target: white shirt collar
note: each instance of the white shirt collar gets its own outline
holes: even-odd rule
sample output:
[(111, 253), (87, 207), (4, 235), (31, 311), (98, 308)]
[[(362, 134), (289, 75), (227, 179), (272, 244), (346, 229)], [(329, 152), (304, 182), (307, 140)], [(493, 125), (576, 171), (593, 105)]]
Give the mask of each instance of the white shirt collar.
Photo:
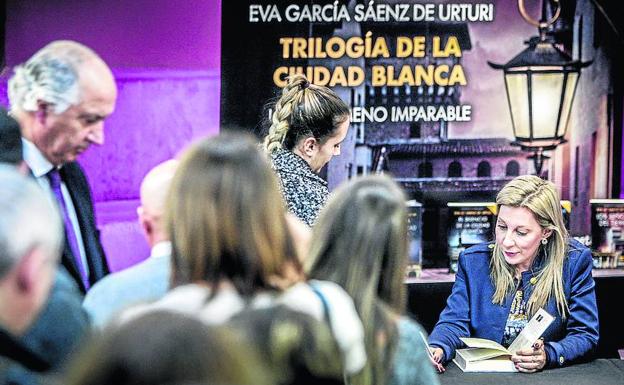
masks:
[(43, 176), (47, 174), (54, 166), (51, 162), (48, 161), (42, 153), (33, 143), (26, 139), (22, 137), (23, 150), (23, 154), (24, 160), (30, 169), (34, 176), (38, 178)]
[(167, 257), (171, 256), (171, 252), (172, 248), (171, 243), (170, 241), (162, 241), (157, 243), (152, 247), (151, 251), (150, 258)]

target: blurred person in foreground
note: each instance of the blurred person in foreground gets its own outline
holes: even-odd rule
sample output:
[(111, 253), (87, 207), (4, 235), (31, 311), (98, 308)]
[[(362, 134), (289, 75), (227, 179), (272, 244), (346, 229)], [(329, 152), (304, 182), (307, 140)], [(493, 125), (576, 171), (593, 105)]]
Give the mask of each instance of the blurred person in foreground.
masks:
[(359, 314), (364, 323), (368, 361), (363, 373), (351, 382), (355, 385), (374, 385), (378, 384), (407, 385), (438, 384), (438, 379), (430, 363), (422, 327), (405, 315), (405, 287), (404, 283), (408, 243), (406, 199), (398, 185), (387, 176), (372, 176), (353, 179), (335, 191), (314, 227), (309, 258), (305, 263), (309, 278), (332, 281), (342, 286), (353, 298)]
[(12, 117), (8, 113), (5, 109), (0, 107), (0, 163), (10, 164), (16, 166), (22, 174), (27, 174), (28, 170), (24, 162), (22, 148), (20, 127), (17, 121)]
[(37, 374), (46, 373), (51, 365), (21, 343), (20, 339), (35, 320), (46, 302), (53, 283), (61, 248), (62, 236), (62, 225), (58, 213), (35, 183), (20, 173), (13, 167), (0, 165), (0, 244), (0, 383), (13, 383), (18, 384), (37, 383)]
[(233, 133), (223, 133), (217, 136), (199, 141), (183, 155), (170, 189), (166, 215), (172, 246), (172, 269), (173, 289), (164, 297), (153, 304), (129, 309), (121, 315), (121, 321), (150, 310), (163, 309), (194, 315), (210, 325), (233, 324), (263, 351), (266, 363), (279, 378), (278, 383), (342, 383), (343, 375), (351, 375), (361, 370), (366, 360), (361, 322), (358, 317), (351, 299), (339, 286), (330, 282), (315, 282), (313, 286), (303, 281), (302, 271), (293, 240), (286, 223), (285, 209), (281, 201), (276, 179), (264, 155), (251, 137)]
[(155, 311), (136, 318), (118, 328), (105, 329), (103, 333), (99, 335), (77, 355), (68, 373), (66, 381), (67, 385), (150, 385), (191, 384), (241, 385), (275, 385), (270, 380), (270, 375), (259, 363), (259, 359), (249, 344), (236, 334), (225, 328), (210, 327), (196, 318), (177, 312)]
[[(43, 309), (26, 332), (21, 337), (20, 342), (43, 360), (54, 370), (60, 370), (69, 355), (80, 342), (85, 333), (89, 330), (90, 321), (88, 316), (81, 306), (82, 295), (78, 287), (62, 264), (55, 274), (55, 280), (48, 299)], [(23, 159), (21, 136), (19, 125), (5, 110), (0, 109), (0, 163), (13, 167), (23, 175), (30, 175), (28, 168)]]

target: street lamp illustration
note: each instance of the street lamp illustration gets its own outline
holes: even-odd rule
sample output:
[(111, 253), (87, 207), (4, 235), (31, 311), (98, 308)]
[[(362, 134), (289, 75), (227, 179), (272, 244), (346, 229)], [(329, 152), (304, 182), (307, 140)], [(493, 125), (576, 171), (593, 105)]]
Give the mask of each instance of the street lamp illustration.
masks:
[(542, 7), (542, 17), (540, 21), (533, 20), (526, 12), (523, 0), (518, 0), (518, 9), (523, 18), (529, 23), (538, 27), (539, 35), (530, 38), (526, 43), (528, 47), (505, 64), (488, 63), (492, 68), (503, 70), (507, 97), (510, 111), (515, 139), (514, 144), (520, 146), (525, 151), (533, 153), (529, 158), (533, 160), (536, 174), (541, 175), (543, 161), (549, 157), (543, 152), (555, 149), (558, 145), (564, 142), (576, 89), (581, 73), (581, 69), (592, 63), (575, 60), (556, 46), (554, 37), (548, 32), (548, 28), (556, 21), (561, 12), (560, 0), (555, 0), (556, 8), (550, 20), (546, 18), (546, 6)]

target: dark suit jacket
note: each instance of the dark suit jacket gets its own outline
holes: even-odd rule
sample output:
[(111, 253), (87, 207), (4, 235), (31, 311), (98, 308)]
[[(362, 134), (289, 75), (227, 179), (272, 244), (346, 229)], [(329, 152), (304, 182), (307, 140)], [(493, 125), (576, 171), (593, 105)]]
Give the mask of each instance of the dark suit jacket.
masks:
[(23, 385), (28, 385), (43, 384), (40, 374), (44, 373), (49, 370), (49, 365), (35, 354), (30, 351), (15, 338), (0, 326), (0, 384)]
[[(89, 269), (89, 280), (92, 285), (100, 279), (109, 273), (109, 270), (105, 255), (99, 239), (99, 232), (95, 224), (94, 211), (90, 188), (86, 178), (82, 169), (77, 162), (71, 162), (64, 165), (60, 170), (60, 174), (71, 196), (76, 213), (79, 225)], [(62, 263), (72, 277), (77, 283), (83, 293), (86, 291), (80, 275), (76, 260), (67, 242), (65, 242), (62, 258)]]
[(54, 285), (51, 290), (46, 304), (28, 330), (20, 339), (21, 344), (49, 364), (52, 370), (60, 370), (67, 362), (72, 352), (80, 347), (90, 328), (90, 320), (85, 310), (82, 306), (83, 296), (75, 282), (62, 265), (57, 272)]

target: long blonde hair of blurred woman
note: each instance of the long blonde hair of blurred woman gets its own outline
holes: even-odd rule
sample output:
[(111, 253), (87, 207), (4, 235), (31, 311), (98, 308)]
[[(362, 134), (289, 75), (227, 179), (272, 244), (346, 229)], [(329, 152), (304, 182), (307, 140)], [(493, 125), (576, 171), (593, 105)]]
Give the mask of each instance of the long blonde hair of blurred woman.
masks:
[(353, 299), (364, 326), (368, 362), (362, 374), (352, 379), (352, 384), (383, 384), (388, 378), (392, 364), (392, 359), (397, 341), (397, 332), (394, 320), (405, 312), (405, 296), (404, 278), (408, 244), (407, 233), (407, 214), (404, 195), (396, 183), (386, 176), (371, 176), (355, 179), (339, 188), (323, 210), (313, 232), (310, 252), (305, 268), (311, 278), (332, 281), (342, 286)]

